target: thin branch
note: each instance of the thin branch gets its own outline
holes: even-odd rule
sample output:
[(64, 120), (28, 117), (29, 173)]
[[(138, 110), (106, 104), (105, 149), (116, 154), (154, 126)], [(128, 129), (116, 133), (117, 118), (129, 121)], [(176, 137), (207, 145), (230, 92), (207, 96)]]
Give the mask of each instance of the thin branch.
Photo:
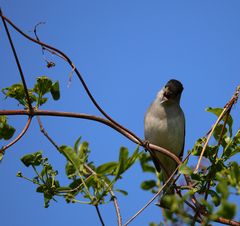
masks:
[(171, 175), (165, 183), (159, 190), (145, 205), (135, 214), (123, 225), (126, 226), (130, 223), (142, 212), (158, 197), (163, 190), (169, 183), (176, 173), (180, 165), (179, 165)]
[(87, 94), (92, 102), (99, 111), (110, 121), (123, 130), (127, 132), (137, 139), (139, 144), (140, 142), (143, 147), (145, 145), (143, 141), (137, 136), (132, 132), (123, 126), (121, 125), (109, 116), (100, 106), (91, 93), (81, 74), (70, 59), (65, 53), (54, 47), (37, 40), (31, 37), (26, 34), (20, 29), (10, 20), (8, 18), (1, 14), (1, 16), (3, 20), (8, 22), (14, 29), (26, 38), (31, 41), (37, 44), (45, 47), (54, 51), (58, 53), (57, 55), (57, 57), (59, 53), (68, 63), (75, 71), (77, 75)]
[(95, 205), (96, 210), (99, 218), (102, 225), (103, 226), (105, 226), (104, 222), (99, 209), (98, 205)]
[(32, 119), (32, 115), (31, 117), (30, 115), (25, 126), (19, 135), (11, 142), (5, 146), (0, 149), (0, 153), (4, 153), (6, 149), (7, 149), (13, 145), (18, 141), (21, 139), (28, 129), (30, 125)]
[(2, 20), (5, 30), (6, 31), (9, 42), (14, 56), (18, 69), (23, 85), (26, 97), (29, 110), (32, 111), (32, 107), (29, 95), (27, 86), (24, 75), (22, 70), (21, 65), (16, 52), (11, 36), (6, 23), (3, 17), (2, 16), (2, 12), (0, 8), (0, 14), (2, 18)]
[(201, 161), (207, 146), (208, 146), (209, 141), (215, 129), (219, 122), (220, 122), (227, 112), (229, 112), (232, 107), (237, 101), (240, 91), (240, 86), (238, 86), (237, 89), (234, 94), (230, 100), (225, 106), (222, 112), (219, 116), (212, 128), (208, 134), (206, 141), (204, 145), (201, 153), (196, 167), (194, 171), (194, 173), (197, 173), (200, 166)]
[[(104, 124), (112, 128), (120, 133), (124, 136), (132, 141), (138, 145), (146, 147), (144, 146), (143, 141), (139, 142), (135, 137), (136, 136), (132, 136), (132, 133), (130, 134), (112, 122), (108, 120), (98, 116), (90, 115), (82, 113), (63, 112), (57, 111), (38, 110), (34, 109), (31, 113), (32, 116), (37, 115), (48, 116), (67, 117), (76, 118), (80, 118), (99, 122)], [(176, 161), (178, 165), (182, 163), (181, 162), (179, 158), (167, 149), (160, 147), (156, 145), (148, 143), (148, 149), (149, 149), (160, 152), (165, 155)], [(29, 111), (25, 110), (0, 110), (0, 115), (30, 115)]]
[[(118, 226), (122, 226), (122, 218), (120, 212), (119, 204), (117, 198), (111, 188), (108, 188), (111, 196), (112, 196), (112, 197), (114, 204), (117, 216), (118, 222)], [(91, 173), (95, 175), (96, 175), (96, 172), (90, 167), (86, 164), (84, 165), (87, 170)], [(109, 186), (104, 180), (103, 183), (108, 187), (110, 187)]]
[[(109, 192), (112, 197), (114, 204), (117, 216), (118, 222), (118, 226), (122, 226), (122, 219), (121, 217), (119, 205), (116, 197), (114, 193), (111, 188), (108, 188), (109, 190)], [(40, 128), (40, 130), (53, 145), (58, 151), (59, 149), (59, 147), (58, 146), (48, 134), (44, 128), (42, 123), (40, 119), (40, 117), (38, 114), (37, 119), (38, 117), (38, 121)], [(92, 174), (90, 175), (96, 175), (96, 172), (90, 168), (87, 164), (84, 164), (85, 168)], [(99, 217), (102, 224), (103, 226), (104, 224), (101, 216), (97, 205), (95, 206)], [(108, 187), (108, 184), (104, 181), (102, 182)]]

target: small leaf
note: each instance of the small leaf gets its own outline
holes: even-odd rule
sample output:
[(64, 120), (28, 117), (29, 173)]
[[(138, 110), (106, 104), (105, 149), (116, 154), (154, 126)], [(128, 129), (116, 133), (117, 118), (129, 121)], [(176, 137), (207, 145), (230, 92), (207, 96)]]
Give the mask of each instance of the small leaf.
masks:
[(115, 191), (121, 193), (126, 196), (128, 195), (128, 192), (124, 190), (120, 189), (115, 189)]
[(52, 96), (54, 100), (58, 100), (60, 97), (59, 83), (57, 80), (51, 87), (50, 91)]
[(187, 164), (182, 164), (179, 168), (179, 172), (182, 174), (191, 175), (193, 173), (193, 169), (187, 166), (185, 165)]
[(37, 78), (37, 83), (35, 85), (33, 91), (34, 89), (34, 93), (35, 92), (41, 96), (42, 96), (48, 92), (49, 92), (52, 86), (52, 82), (49, 78), (45, 76), (42, 76)]
[(236, 213), (236, 209), (237, 209), (235, 204), (230, 203), (224, 200), (222, 204), (216, 214), (220, 217), (222, 217), (228, 219), (233, 219)]
[(212, 198), (212, 202), (213, 202), (215, 206), (219, 206), (221, 202), (221, 198), (214, 190), (210, 190), (209, 189), (208, 194), (210, 194)]
[(107, 174), (112, 174), (116, 169), (118, 165), (118, 163), (114, 162), (110, 162), (103, 164), (98, 167), (97, 166), (96, 173), (98, 174), (102, 174), (106, 175)]
[(129, 157), (125, 165), (125, 171), (131, 167), (135, 162), (138, 158), (139, 156), (139, 146), (138, 146), (133, 153), (132, 156)]
[(128, 159), (128, 153), (129, 153), (127, 148), (123, 147), (120, 148), (119, 156), (119, 160), (118, 167), (116, 173), (116, 179), (118, 179), (122, 173), (123, 173), (125, 169), (125, 165)]
[(0, 139), (9, 140), (14, 134), (16, 130), (15, 129), (15, 128), (7, 124), (7, 122), (2, 123), (0, 120)]
[(81, 140), (81, 135), (76, 141), (74, 145), (74, 150), (77, 154), (78, 150), (79, 144)]
[(156, 182), (155, 180), (148, 180), (143, 182), (142, 181), (141, 188), (144, 190), (149, 190), (155, 187), (156, 185), (157, 187)]
[[(232, 130), (233, 120), (231, 115), (229, 114), (227, 118), (225, 114), (225, 116), (224, 116), (222, 120), (225, 121), (227, 119), (227, 124), (229, 127), (230, 138), (231, 136), (232, 138)], [(212, 108), (210, 107), (205, 110), (214, 114), (218, 117), (220, 116), (223, 110), (222, 108)]]
[(22, 157), (21, 160), (25, 166), (29, 167), (30, 165), (35, 166), (39, 166), (41, 163), (43, 159), (42, 156), (42, 152), (36, 152), (32, 154), (28, 154)]
[(65, 145), (61, 146), (60, 147), (59, 149), (60, 151), (66, 158), (75, 168), (77, 170), (79, 170), (80, 164), (80, 160), (76, 153), (74, 151), (70, 146), (63, 146)]

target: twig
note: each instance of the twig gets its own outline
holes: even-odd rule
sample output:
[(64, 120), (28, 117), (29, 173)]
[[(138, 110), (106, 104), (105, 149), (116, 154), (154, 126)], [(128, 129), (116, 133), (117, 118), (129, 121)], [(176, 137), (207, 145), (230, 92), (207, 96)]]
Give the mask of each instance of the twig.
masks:
[[(143, 140), (141, 143), (133, 136), (121, 128), (112, 122), (108, 120), (98, 116), (90, 115), (82, 113), (63, 112), (57, 111), (37, 110), (35, 108), (31, 114), (26, 110), (0, 110), (0, 115), (30, 115), (35, 116), (33, 115), (51, 116), (63, 117), (80, 118), (95, 121), (97, 121), (106, 125), (112, 128), (120, 133), (135, 143), (141, 146), (143, 146)], [(152, 150), (160, 152), (165, 155), (177, 162), (177, 164), (181, 164), (181, 162), (178, 157), (171, 152), (164, 148), (152, 144), (148, 144), (148, 148)]]
[(32, 115), (31, 117), (30, 115), (25, 126), (19, 135), (11, 142), (5, 146), (0, 149), (0, 153), (4, 153), (4, 151), (13, 145), (22, 138), (23, 135), (25, 134), (29, 127), (32, 119)]
[(95, 205), (96, 210), (99, 218), (102, 225), (103, 226), (105, 226), (104, 222), (99, 209), (98, 205)]
[[(107, 188), (109, 189), (109, 192), (112, 197), (114, 204), (117, 216), (118, 222), (118, 226), (122, 226), (122, 219), (121, 217), (119, 205), (116, 197), (114, 193), (111, 188)], [(38, 114), (37, 119), (38, 117), (38, 121), (40, 128), (40, 130), (53, 145), (58, 151), (59, 149), (59, 147), (48, 134), (44, 128), (39, 116)], [(96, 175), (96, 172), (90, 168), (87, 164), (84, 164), (85, 168), (93, 175)], [(98, 215), (102, 224), (103, 226), (104, 224), (100, 214), (99, 209), (97, 205), (95, 205)], [(103, 181), (106, 186), (108, 186), (108, 184), (104, 181)]]
[[(118, 222), (118, 226), (122, 226), (122, 219), (120, 211), (119, 204), (117, 200), (117, 198), (111, 188), (108, 188), (113, 200), (117, 216)], [(90, 167), (86, 164), (84, 165), (87, 170), (91, 173), (95, 175), (96, 175), (96, 172)], [(109, 187), (107, 183), (104, 180), (103, 183), (108, 187)]]
[(11, 38), (11, 36), (6, 23), (2, 15), (2, 12), (0, 8), (0, 14), (2, 18), (2, 20), (5, 30), (7, 34), (8, 39), (13, 53), (15, 59), (19, 72), (23, 85), (27, 101), (28, 107), (31, 113), (32, 110), (32, 107), (29, 95), (27, 86), (24, 75), (22, 70), (21, 65), (16, 52), (13, 42)]
[(33, 42), (37, 44), (45, 47), (58, 53), (57, 56), (61, 55), (61, 58), (64, 58), (68, 63), (75, 71), (77, 75), (87, 94), (92, 102), (99, 111), (110, 121), (123, 130), (124, 130), (130, 134), (138, 140), (138, 143), (142, 143), (141, 144), (143, 147), (145, 145), (143, 141), (137, 136), (132, 132), (114, 120), (102, 109), (93, 96), (90, 91), (81, 74), (67, 55), (63, 52), (56, 48), (37, 40), (31, 37), (26, 34), (20, 29), (10, 20), (8, 18), (1, 14), (2, 19), (7, 22), (18, 32), (26, 38)]
[(209, 133), (207, 137), (206, 141), (204, 145), (201, 153), (196, 167), (194, 171), (194, 173), (197, 173), (200, 166), (201, 161), (207, 146), (212, 135), (215, 129), (218, 124), (222, 119), (224, 116), (231, 108), (237, 101), (239, 94), (240, 90), (240, 86), (238, 86), (237, 89), (234, 94), (230, 100), (225, 106), (222, 112), (219, 116)]
[(168, 179), (159, 190), (144, 206), (135, 214), (123, 225), (126, 226), (130, 223), (142, 212), (158, 197), (163, 190), (169, 183), (172, 179), (176, 173), (178, 169), (180, 166), (179, 164), (178, 166)]

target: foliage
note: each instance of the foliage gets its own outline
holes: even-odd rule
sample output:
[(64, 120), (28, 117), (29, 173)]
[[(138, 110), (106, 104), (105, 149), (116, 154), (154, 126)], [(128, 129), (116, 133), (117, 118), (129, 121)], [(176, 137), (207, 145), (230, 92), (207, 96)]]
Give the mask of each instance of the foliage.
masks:
[(115, 188), (115, 184), (122, 176), (136, 161), (139, 155), (138, 147), (130, 157), (127, 148), (121, 147), (120, 149), (118, 162), (108, 162), (96, 167), (93, 162), (88, 162), (90, 151), (87, 142), (80, 142), (82, 138), (78, 138), (73, 147), (64, 145), (59, 148), (59, 152), (66, 158), (65, 173), (70, 182), (67, 186), (61, 186), (59, 180), (57, 180), (58, 171), (53, 169), (47, 158), (43, 157), (40, 151), (23, 156), (21, 160), (26, 167), (30, 167), (31, 166), (35, 174), (32, 179), (26, 178), (20, 171), (17, 175), (28, 180), (37, 185), (36, 191), (43, 194), (45, 207), (48, 207), (51, 200), (56, 200), (56, 197), (60, 196), (64, 197), (67, 203), (78, 203), (95, 205), (107, 203), (112, 200), (113, 197), (109, 194), (110, 190), (119, 192), (127, 196), (127, 192), (121, 189)]
[[(186, 215), (186, 201), (191, 199), (195, 195), (203, 211), (207, 211), (209, 214), (203, 214), (204, 218), (204, 225), (208, 224), (211, 221), (221, 217), (232, 220), (237, 212), (237, 206), (230, 201), (232, 196), (240, 195), (240, 167), (236, 160), (235, 156), (240, 153), (240, 130), (233, 136), (233, 119), (230, 114), (227, 114), (217, 126), (213, 133), (214, 139), (210, 145), (207, 145), (204, 156), (208, 162), (204, 165), (201, 166), (201, 170), (196, 174), (191, 167), (187, 166), (186, 162), (181, 165), (179, 169), (179, 174), (184, 174), (191, 178), (192, 187), (180, 186), (178, 188), (182, 195), (182, 199), (177, 195), (165, 195), (164, 199), (167, 203), (167, 206), (170, 211), (165, 211), (165, 217), (172, 222), (183, 222), (186, 224), (192, 225), (191, 215)], [(142, 169), (144, 172), (155, 173), (149, 154), (143, 154), (140, 159)], [(158, 180), (150, 180), (142, 182), (141, 188), (155, 193), (161, 187), (159, 177)], [(191, 155), (198, 156), (201, 154), (207, 138), (203, 137), (198, 139), (191, 151)], [(217, 108), (208, 108), (207, 111), (219, 116), (223, 109)], [(193, 210), (189, 212), (193, 214)]]
[[(45, 76), (41, 76), (36, 79), (36, 83), (32, 89), (28, 89), (28, 93), (31, 104), (36, 102), (35, 108), (38, 108), (48, 100), (48, 98), (44, 96), (49, 93), (50, 93), (52, 97), (54, 100), (58, 100), (60, 98), (59, 83), (58, 81), (57, 81), (53, 83), (49, 78)], [(25, 106), (23, 107), (28, 108), (27, 98), (26, 95), (23, 84), (22, 83), (18, 83), (6, 88), (3, 88), (2, 91), (6, 98), (11, 97), (9, 98), (13, 98), (18, 101), (19, 104)]]

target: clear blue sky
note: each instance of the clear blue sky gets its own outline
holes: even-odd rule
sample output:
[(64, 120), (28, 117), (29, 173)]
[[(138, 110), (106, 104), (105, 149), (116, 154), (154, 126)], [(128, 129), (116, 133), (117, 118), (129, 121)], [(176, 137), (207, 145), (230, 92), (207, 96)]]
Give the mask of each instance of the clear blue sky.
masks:
[[(160, 88), (172, 77), (181, 81), (185, 87), (181, 103), (186, 116), (187, 129), (185, 150), (190, 150), (197, 138), (204, 135), (214, 122), (215, 117), (205, 111), (205, 107), (222, 107), (229, 100), (240, 80), (240, 2), (236, 0), (188, 1), (135, 1), (45, 1), (32, 1), (28, 0), (16, 1), (1, 0), (0, 5), (5, 15), (30, 35), (34, 25), (41, 21), (47, 22), (39, 27), (38, 33), (42, 41), (53, 45), (67, 53), (82, 73), (90, 89), (103, 108), (116, 120), (143, 138), (143, 118), (146, 110)], [(26, 153), (42, 150), (57, 169), (63, 170), (65, 161), (46, 140), (40, 133), (35, 121), (25, 136), (14, 146), (7, 150), (4, 161), (0, 165), (1, 192), (0, 206), (1, 224), (5, 226), (39, 226), (46, 225), (71, 226), (82, 225), (95, 226), (99, 224), (94, 207), (82, 205), (69, 205), (60, 199), (47, 209), (43, 209), (43, 197), (36, 192), (33, 185), (15, 176), (19, 169), (31, 177), (32, 172), (23, 166), (19, 159)], [(57, 102), (49, 102), (43, 109), (60, 110), (98, 114), (87, 97), (75, 74), (71, 86), (66, 88), (71, 69), (54, 56), (49, 58), (56, 62), (56, 68), (47, 69), (41, 55), (41, 49), (12, 31), (13, 38), (29, 85), (32, 85), (37, 76), (46, 75), (61, 82), (61, 100)], [(50, 135), (60, 144), (72, 145), (79, 136), (90, 142), (91, 158), (96, 164), (117, 160), (119, 147), (127, 146), (132, 154), (136, 146), (113, 130), (97, 123), (74, 119), (42, 118), (43, 122)], [(140, 189), (140, 183), (149, 175), (143, 174), (137, 164), (127, 173), (117, 186), (130, 191), (127, 197), (119, 195), (119, 201), (124, 222), (148, 201), (153, 195)], [(21, 81), (1, 23), (0, 25), (0, 58), (1, 88)], [(161, 211), (153, 204), (130, 225), (146, 225), (151, 221), (161, 221)], [(101, 208), (106, 225), (116, 225), (115, 212), (111, 203)], [(1, 93), (0, 109), (17, 109), (17, 104), (13, 101), (4, 101)], [(19, 117), (10, 117), (12, 124), (20, 131), (27, 118)], [(239, 127), (239, 104), (232, 110), (235, 117), (235, 132)]]

